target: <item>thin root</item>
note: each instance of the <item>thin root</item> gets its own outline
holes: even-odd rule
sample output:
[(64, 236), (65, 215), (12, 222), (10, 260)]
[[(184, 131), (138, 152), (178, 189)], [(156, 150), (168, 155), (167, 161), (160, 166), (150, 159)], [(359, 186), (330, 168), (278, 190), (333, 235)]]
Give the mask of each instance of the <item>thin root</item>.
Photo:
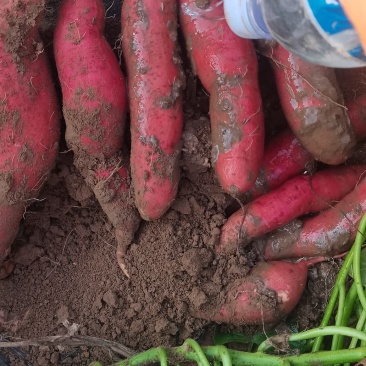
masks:
[(124, 252), (126, 251), (121, 248), (121, 245), (118, 245), (116, 253), (117, 262), (124, 275), (129, 279), (130, 279), (130, 276), (128, 272), (126, 264), (125, 265), (124, 258), (126, 253)]
[(136, 354), (134, 350), (127, 347), (121, 344), (96, 337), (76, 335), (73, 336), (65, 335), (61, 336), (53, 336), (37, 338), (28, 340), (24, 340), (15, 342), (4, 341), (0, 342), (0, 348), (5, 348), (26, 347), (33, 346), (37, 347), (46, 346), (69, 346), (73, 347), (88, 346), (97, 346), (106, 348), (111, 350), (117, 354), (124, 357), (130, 357)]

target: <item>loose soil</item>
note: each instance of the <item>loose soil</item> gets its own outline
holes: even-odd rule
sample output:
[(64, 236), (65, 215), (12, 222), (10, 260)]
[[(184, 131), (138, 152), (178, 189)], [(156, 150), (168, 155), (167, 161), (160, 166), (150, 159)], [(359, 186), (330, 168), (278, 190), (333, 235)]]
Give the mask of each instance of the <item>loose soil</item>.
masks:
[[(166, 215), (158, 221), (142, 223), (126, 256), (126, 265), (131, 279), (123, 275), (116, 261), (116, 243), (113, 228), (90, 190), (73, 164), (73, 156), (62, 141), (57, 165), (37, 200), (27, 209), (12, 250), (12, 258), (16, 264), (13, 273), (0, 283), (0, 337), (7, 340), (30, 339), (43, 336), (60, 335), (74, 331), (78, 334), (103, 338), (123, 344), (137, 351), (160, 345), (180, 345), (187, 337), (193, 337), (204, 343), (211, 343), (214, 329), (246, 332), (263, 331), (263, 327), (232, 327), (216, 325), (194, 317), (193, 313), (212, 298), (222, 299), (224, 286), (233, 281), (246, 275), (257, 259), (255, 249), (227, 258), (215, 257), (212, 249), (217, 241), (221, 226), (229, 214), (237, 209), (238, 203), (220, 189), (210, 163), (210, 126), (208, 116), (208, 96), (187, 67), (187, 88), (185, 98), (185, 123), (181, 164), (182, 175), (177, 198)], [(116, 355), (101, 347), (55, 347), (43, 346), (24, 349), (0, 350), (0, 365), (86, 365), (95, 359), (109, 364), (118, 359)], [(320, 264), (310, 269), (309, 280), (303, 299), (291, 317), (291, 323), (301, 330), (316, 324), (323, 312), (339, 266), (336, 261)], [(269, 137), (275, 133), (283, 120), (267, 60), (260, 59), (262, 87)], [(118, 43), (113, 31), (117, 21), (112, 16), (107, 23), (108, 40), (114, 45)], [(49, 22), (53, 24), (52, 17), (55, 13), (54, 1), (49, 4)], [(46, 39), (52, 39), (52, 28), (46, 25), (43, 34)], [(289, 322), (282, 322), (278, 327), (286, 330)]]

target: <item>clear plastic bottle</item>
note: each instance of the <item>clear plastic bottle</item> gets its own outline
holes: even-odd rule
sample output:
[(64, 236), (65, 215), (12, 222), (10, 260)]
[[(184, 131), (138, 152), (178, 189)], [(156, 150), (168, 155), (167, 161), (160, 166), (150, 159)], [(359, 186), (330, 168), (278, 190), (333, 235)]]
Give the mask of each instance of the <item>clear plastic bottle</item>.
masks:
[(225, 17), (232, 30), (241, 37), (255, 39), (273, 39), (277, 41), (287, 49), (297, 55), (310, 62), (330, 67), (349, 68), (366, 66), (366, 58), (357, 34), (344, 12), (338, 0), (224, 0), (224, 7)]

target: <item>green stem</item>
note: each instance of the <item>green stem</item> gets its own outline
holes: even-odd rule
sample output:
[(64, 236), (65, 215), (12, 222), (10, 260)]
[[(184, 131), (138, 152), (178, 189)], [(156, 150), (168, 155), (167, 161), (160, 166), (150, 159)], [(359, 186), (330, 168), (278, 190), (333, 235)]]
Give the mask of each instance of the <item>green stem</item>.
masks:
[[(361, 315), (358, 321), (355, 329), (360, 331), (364, 329), (366, 318), (366, 311), (364, 310)], [(353, 337), (350, 343), (349, 348), (349, 349), (353, 349), (356, 348), (357, 344), (359, 340), (358, 338)]]
[[(357, 289), (355, 283), (353, 282), (351, 287), (347, 294), (345, 301), (343, 314), (342, 321), (340, 325), (343, 326), (348, 326), (348, 323), (352, 313), (354, 306), (354, 304), (357, 298)], [(344, 336), (337, 336), (338, 338), (338, 344), (336, 348), (337, 349), (343, 349), (344, 345)]]
[[(224, 346), (199, 347), (207, 359), (213, 363), (217, 364), (221, 362), (223, 366), (228, 366), (232, 365), (233, 360), (233, 354), (236, 358), (234, 359), (240, 359), (240, 366), (288, 366), (290, 365), (288, 361), (278, 356), (269, 355), (262, 353), (253, 353), (229, 350)], [(152, 363), (159, 362), (159, 352), (162, 350), (166, 352), (168, 364), (174, 364), (188, 362), (188, 361), (201, 362), (195, 351), (185, 343), (179, 347), (169, 348), (165, 350), (161, 348), (156, 349), (152, 349), (118, 362), (113, 366), (134, 366)], [(102, 366), (99, 363), (98, 366)]]
[[(361, 340), (360, 346), (363, 347), (365, 347), (366, 345), (366, 341)], [(366, 321), (365, 323), (362, 331), (366, 333)]]
[(226, 347), (222, 345), (217, 345), (219, 346), (213, 346), (211, 350), (210, 357), (213, 357), (218, 360), (219, 359), (220, 359), (223, 366), (232, 366), (232, 362), (231, 357), (229, 351)]
[(364, 332), (347, 327), (337, 326), (330, 326), (323, 328), (316, 328), (306, 331), (299, 333), (294, 334), (289, 337), (289, 341), (296, 341), (305, 340), (320, 336), (334, 335), (339, 334), (337, 335), (342, 335), (350, 337), (356, 337), (359, 339), (366, 340), (366, 335)]
[[(347, 277), (352, 263), (353, 256), (354, 250), (354, 246), (353, 245), (346, 257), (344, 262), (339, 272), (329, 301), (327, 306), (322, 320), (318, 328), (323, 328), (328, 326), (330, 320), (337, 302), (340, 286), (345, 283)], [(323, 337), (318, 337), (314, 342), (312, 349), (312, 352), (316, 352), (320, 350), (323, 341)]]
[[(341, 283), (339, 286), (339, 291), (338, 308), (335, 320), (335, 326), (341, 326), (343, 321), (343, 317), (345, 306), (346, 291), (346, 287), (345, 283)], [(331, 347), (331, 350), (335, 350), (339, 349), (338, 347), (339, 335), (337, 334), (333, 336)]]
[(200, 361), (200, 365), (205, 366), (210, 366), (210, 364), (202, 349), (202, 348), (195, 340), (191, 339), (187, 339), (184, 343), (182, 347), (186, 346), (190, 346), (197, 355)]
[(158, 348), (154, 348), (138, 354), (131, 357), (125, 360), (116, 363), (116, 365), (136, 366), (139, 365), (146, 363), (150, 363), (161, 362), (162, 358), (162, 352), (160, 351), (164, 351), (165, 356), (167, 356), (165, 351), (163, 348), (159, 347)]
[(354, 245), (355, 253), (353, 259), (353, 267), (354, 281), (356, 285), (357, 289), (357, 293), (361, 304), (364, 310), (366, 311), (366, 300), (365, 291), (362, 283), (360, 267), (361, 268), (360, 262), (362, 246), (365, 240), (366, 224), (366, 213), (362, 218), (358, 229)]
[(304, 354), (293, 356), (285, 357), (289, 362), (291, 366), (309, 366), (314, 365), (319, 366), (340, 364), (351, 363), (359, 362), (366, 357), (366, 347), (359, 347), (361, 348), (351, 349), (331, 351), (322, 351), (314, 353)]
[[(356, 337), (359, 339), (366, 341), (366, 335), (364, 332), (350, 328), (346, 327), (336, 326), (328, 326), (323, 328), (317, 328), (306, 331), (299, 333), (293, 334), (288, 338), (288, 342), (305, 340), (321, 336), (323, 337), (333, 335), (342, 335), (350, 337)], [(265, 352), (267, 349), (272, 347), (272, 341), (277, 337), (276, 336), (269, 338), (261, 344), (258, 348), (258, 352)]]
[(351, 287), (348, 292), (347, 295), (345, 302), (345, 309), (343, 319), (342, 326), (347, 326), (353, 310), (354, 304), (357, 298), (357, 289), (355, 283), (353, 282)]
[[(287, 360), (280, 357), (266, 354), (259, 352), (252, 353), (227, 349), (227, 351), (233, 365), (248, 366), (285, 366), (290, 365)], [(211, 359), (218, 359), (218, 354), (215, 348), (219, 346), (215, 346), (213, 347), (204, 347), (203, 349), (207, 357)]]
[[(282, 357), (264, 354), (259, 352), (253, 353), (231, 350), (223, 346), (212, 346), (210, 347), (202, 347), (201, 349), (206, 358), (214, 365), (219, 366), (219, 361), (223, 361), (223, 365), (228, 365), (226, 358), (230, 360), (230, 364), (244, 366), (292, 366), (315, 365), (319, 366), (359, 362), (366, 357), (366, 347), (361, 347), (353, 349), (330, 351), (323, 351), (298, 355)], [(167, 355), (167, 360), (170, 365), (175, 365), (180, 362), (181, 364), (197, 360), (195, 351), (191, 350), (185, 344), (184, 346), (167, 349), (157, 348), (159, 349), (152, 349), (130, 358), (116, 363), (115, 366), (145, 365), (148, 363), (158, 362), (161, 351)], [(99, 363), (93, 363), (92, 366), (103, 366)], [(224, 357), (221, 352), (225, 353)]]

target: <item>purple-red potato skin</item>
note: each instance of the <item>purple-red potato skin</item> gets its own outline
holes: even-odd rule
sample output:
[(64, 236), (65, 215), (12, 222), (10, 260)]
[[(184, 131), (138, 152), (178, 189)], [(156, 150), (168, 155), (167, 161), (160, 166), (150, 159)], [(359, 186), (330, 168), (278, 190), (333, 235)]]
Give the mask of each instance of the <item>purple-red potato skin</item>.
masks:
[[(264, 145), (264, 121), (261, 97), (258, 84), (258, 72), (257, 57), (252, 41), (243, 39), (235, 35), (230, 29), (221, 14), (211, 11), (209, 16), (195, 16), (205, 11), (198, 8), (195, 0), (180, 0), (180, 18), (182, 28), (192, 63), (193, 69), (210, 95), (210, 111), (212, 142), (212, 163), (222, 188), (231, 195), (237, 196), (249, 190), (254, 184), (258, 175), (263, 155)], [(210, 6), (215, 6), (212, 1)]]
[(358, 225), (362, 217), (366, 210), (366, 180), (364, 177), (358, 184), (353, 191), (348, 194), (332, 207), (313, 217), (302, 220), (296, 220), (282, 228), (275, 231), (269, 235), (264, 240), (264, 255), (267, 260), (275, 260), (287, 258), (294, 258), (324, 256), (330, 257), (348, 250), (356, 236)]
[(354, 129), (358, 141), (363, 141), (366, 137), (366, 94), (360, 96), (356, 99), (352, 101), (347, 102), (346, 105), (351, 123)]
[[(54, 165), (57, 158), (58, 150), (60, 113), (54, 86), (46, 54), (43, 50), (43, 45), (38, 33), (38, 27), (40, 23), (45, 4), (43, 0), (25, 0), (20, 7), (18, 1), (3, 1), (0, 6), (0, 143), (0, 265), (9, 253), (11, 245), (17, 234), (18, 227), (26, 208), (38, 194)], [(19, 39), (19, 29), (23, 31)]]
[(313, 175), (300, 175), (288, 180), (279, 187), (273, 190), (245, 205), (227, 219), (229, 220), (222, 226), (219, 245), (215, 250), (220, 253), (234, 254), (239, 246), (243, 246), (249, 244), (253, 239), (261, 236), (279, 228), (299, 217), (307, 214), (314, 213), (327, 209), (337, 202), (354, 189), (359, 182), (366, 176), (366, 165), (361, 165), (357, 166), (342, 166), (331, 168), (317, 172)]
[(259, 262), (251, 271), (247, 277), (240, 279), (229, 285), (225, 298), (224, 304), (213, 308), (200, 310), (194, 313), (194, 316), (219, 323), (223, 323), (239, 325), (250, 325), (275, 323), (286, 317), (295, 307), (299, 301), (304, 290), (307, 281), (308, 267), (308, 263), (304, 262), (294, 263), (278, 261), (271, 262)]
[(185, 84), (185, 79), (182, 71), (177, 40), (177, 21), (178, 13), (177, 2), (173, 0), (153, 0), (149, 1), (131, 0), (125, 0), (122, 7), (121, 19), (122, 25), (122, 45), (128, 73), (129, 98), (131, 118), (131, 158), (132, 180), (136, 197), (136, 204), (143, 219), (148, 220), (158, 219), (168, 210), (175, 198), (178, 187), (180, 175), (179, 161), (181, 145), (181, 137), (183, 124), (182, 91)]
[[(104, 28), (105, 12), (102, 0), (63, 0), (59, 12), (55, 30), (54, 43), (55, 60), (63, 94), (63, 109), (66, 125), (66, 142), (74, 153), (74, 163), (95, 195), (103, 210), (114, 227), (119, 251), (126, 251), (140, 223), (140, 218), (134, 204), (130, 187), (129, 166), (127, 160), (122, 154), (124, 147), (124, 133), (127, 110), (127, 97), (125, 79), (115, 55), (103, 35)], [(119, 264), (120, 256), (116, 255)]]
[(270, 43), (265, 51), (267, 56), (273, 60), (272, 64), (276, 80), (277, 87), (283, 111), (292, 130), (302, 144), (312, 155), (315, 159), (327, 164), (336, 165), (345, 161), (352, 153), (356, 144), (356, 137), (347, 115), (342, 94), (339, 88), (336, 77), (335, 70), (318, 65), (311, 64), (291, 53), (278, 44)]
[(110, 157), (117, 153), (123, 145), (123, 136), (127, 104), (125, 80), (117, 59), (103, 35), (104, 27), (105, 11), (102, 0), (63, 0), (58, 15), (54, 38), (54, 54), (63, 97), (63, 111), (67, 127), (65, 136), (68, 144), (74, 151), (82, 150), (86, 155)]
[(248, 201), (276, 188), (289, 179), (313, 167), (314, 160), (310, 153), (301, 145), (299, 141), (290, 129), (286, 129), (277, 135), (266, 145), (259, 175), (253, 188), (252, 188), (245, 194)]
[(347, 111), (351, 124), (354, 129), (357, 140), (362, 142), (366, 137), (366, 67), (361, 68), (347, 69), (337, 69), (336, 72), (337, 78), (344, 96)]

